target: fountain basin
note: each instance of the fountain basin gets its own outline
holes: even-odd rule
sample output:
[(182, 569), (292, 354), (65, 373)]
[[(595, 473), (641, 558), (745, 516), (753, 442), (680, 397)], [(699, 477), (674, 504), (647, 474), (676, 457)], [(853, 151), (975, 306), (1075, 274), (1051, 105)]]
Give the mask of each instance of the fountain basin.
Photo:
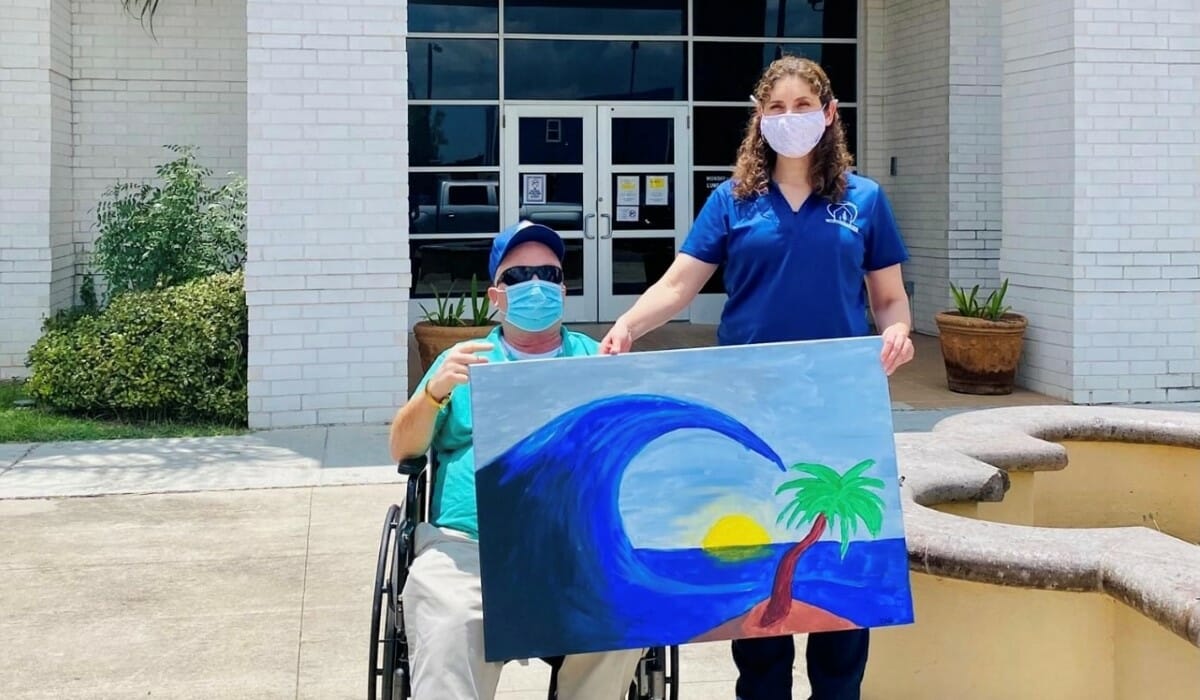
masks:
[(1057, 406), (987, 410), (958, 415), (939, 423), (931, 433), (896, 435), (916, 618), (914, 626), (874, 630), (864, 698), (1195, 698), (1200, 696), (1200, 478), (1200, 415), (1137, 409)]

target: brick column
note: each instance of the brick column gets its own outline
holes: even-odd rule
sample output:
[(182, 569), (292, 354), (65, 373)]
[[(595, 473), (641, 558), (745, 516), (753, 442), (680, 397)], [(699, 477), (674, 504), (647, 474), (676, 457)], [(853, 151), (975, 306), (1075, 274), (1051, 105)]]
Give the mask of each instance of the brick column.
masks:
[[(1000, 99), (1002, 66), (1000, 54), (1000, 6), (995, 0), (951, 0), (949, 4), (949, 76), (948, 117), (949, 128), (948, 237), (947, 247), (949, 280), (959, 285), (979, 284), (991, 290), (999, 284), (998, 263), (1001, 240), (1001, 190), (1000, 175), (1001, 143)], [(945, 282), (936, 297), (944, 303), (949, 291)]]
[(1079, 403), (1200, 400), (1200, 163), (1200, 9), (1194, 4), (1157, 0), (1006, 0), (1002, 3), (1003, 89), (1003, 241), (1000, 272), (1013, 279), (1012, 304), (1032, 320), (1022, 381), (1031, 388)]
[(38, 339), (42, 320), (54, 310), (70, 304), (72, 271), (70, 236), (71, 78), (70, 4), (68, 0), (11, 0), (0, 14), (0, 379), (26, 375), (24, 364), (30, 346)]
[(406, 2), (382, 3), (366, 0), (248, 0), (248, 174), (249, 200), (247, 289), (250, 318), (250, 423), (255, 428), (386, 421), (406, 396), (406, 303), (410, 281), (407, 236), (407, 138), (405, 32)]
[[(911, 0), (901, 3), (869, 0), (865, 4), (864, 40), (867, 62), (863, 89), (867, 146), (862, 172), (882, 182), (891, 199), (912, 259), (905, 267), (905, 279), (914, 285), (914, 320), (917, 330), (935, 334), (934, 314), (950, 305), (949, 284), (995, 286), (1000, 243), (1000, 114), (999, 8), (990, 0)], [(889, 172), (894, 157), (897, 173)]]
[[(882, 118), (874, 122), (883, 132), (878, 144), (883, 153), (878, 172), (866, 174), (879, 180), (889, 196), (912, 259), (904, 267), (905, 279), (914, 285), (913, 303), (915, 328), (934, 333), (933, 314), (944, 307), (947, 301), (949, 200), (948, 179), (949, 119), (947, 108), (949, 88), (949, 20), (946, 0), (912, 0), (903, 3), (891, 2), (878, 9), (885, 13), (882, 23), (882, 54), (868, 60), (883, 65), (867, 72), (879, 78), (866, 90), (882, 94)], [(890, 175), (889, 164), (895, 158), (896, 174)], [(871, 47), (879, 43), (869, 40)]]

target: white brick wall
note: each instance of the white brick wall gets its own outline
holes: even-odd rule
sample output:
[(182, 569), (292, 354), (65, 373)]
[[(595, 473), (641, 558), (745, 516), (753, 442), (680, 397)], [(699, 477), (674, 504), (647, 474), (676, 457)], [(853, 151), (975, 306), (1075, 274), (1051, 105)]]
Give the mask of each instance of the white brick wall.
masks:
[(222, 176), (227, 171), (245, 172), (245, 0), (213, 0), (161, 5), (153, 38), (113, 0), (12, 0), (0, 8), (0, 128), (0, 334), (0, 376), (21, 375), (27, 350), (40, 334), (40, 320), (52, 311), (72, 305), (77, 292), (75, 250), (89, 248), (93, 240), (94, 209), (102, 190), (118, 181), (151, 178), (154, 166), (170, 156), (162, 144), (196, 144), (202, 161)]
[(246, 173), (246, 0), (202, 0), (161, 3), (155, 20), (153, 37), (136, 19), (125, 13), (117, 0), (73, 0), (73, 89), (75, 146), (73, 183), (75, 243), (89, 249), (94, 238), (94, 209), (103, 190), (120, 180), (152, 179), (155, 166), (174, 156), (162, 146), (170, 144), (194, 144), (200, 162), (214, 170), (214, 176), (222, 180), (227, 172)]
[(859, 41), (860, 80), (859, 93), (861, 133), (860, 140), (862, 147), (857, 164), (860, 173), (883, 183), (888, 171), (888, 147), (884, 131), (884, 87), (886, 83), (885, 40), (887, 25), (885, 0), (860, 0)]
[(75, 293), (75, 262), (73, 232), (74, 203), (73, 198), (73, 102), (71, 88), (72, 66), (72, 35), (71, 0), (51, 0), (51, 41), (50, 45), (51, 69), (49, 75), (51, 86), (51, 148), (50, 237), (52, 261), (51, 311), (73, 306)]
[(1003, 233), (1000, 274), (1011, 278), (1010, 301), (1015, 310), (1029, 317), (1025, 355), (1019, 378), (1023, 385), (1062, 398), (1071, 398), (1072, 379), (1076, 370), (1074, 362), (1073, 291), (1073, 156), (1072, 11), (1070, 0), (1048, 3), (1041, 0), (1005, 0), (1002, 6), (1002, 43), (1003, 65), (1002, 106)]
[(52, 56), (52, 0), (9, 0), (0, 10), (0, 198), (0, 379), (25, 375), (23, 364), (29, 347), (39, 337), (41, 320), (50, 312), (51, 268), (51, 213), (50, 188), (52, 175), (53, 123)]
[(1014, 304), (1031, 318), (1030, 344), (1023, 376), (1035, 388), (1080, 403), (1200, 400), (1200, 280), (1200, 125), (1200, 8), (1193, 2), (1174, 0), (1005, 0), (1003, 12), (1004, 82), (1003, 97), (1004, 241), (1000, 271), (1014, 278)]
[[(880, 130), (870, 137), (870, 175), (879, 180), (890, 197), (912, 260), (905, 266), (905, 278), (914, 283), (914, 325), (919, 331), (934, 332), (933, 313), (945, 307), (947, 294), (949, 197), (947, 167), (949, 156), (949, 131), (947, 108), (949, 93), (949, 17), (945, 0), (914, 0), (903, 3), (887, 3), (881, 24), (871, 18), (881, 15), (881, 3), (870, 3), (868, 9), (868, 48), (868, 89), (876, 92), (866, 103), (879, 116), (868, 120), (868, 131)], [(897, 158), (897, 176), (889, 176), (889, 160)], [(882, 24), (882, 46), (871, 28)]]
[[(948, 230), (949, 281), (968, 286), (978, 284), (987, 289), (994, 289), (999, 285), (998, 264), (1001, 236), (1000, 165), (1001, 150), (1000, 117), (1000, 96), (1002, 69), (1000, 50), (1000, 5), (994, 0), (951, 0), (949, 4), (950, 32), (948, 122), (949, 149), (948, 188), (949, 205)], [(943, 306), (949, 298), (947, 284), (943, 283), (941, 293)]]
[(411, 279), (407, 241), (407, 137), (405, 31), (406, 3), (380, 0), (248, 0), (248, 85), (249, 115), (248, 172), (250, 206), (247, 285), (250, 314), (250, 421), (256, 427), (386, 421), (406, 398), (406, 302)]
[(1075, 1), (1075, 201), (1074, 299), (1076, 332), (1074, 401), (1087, 403), (1200, 400), (1200, 155), (1200, 3), (1190, 0), (1121, 0), (1117, 2)]
[[(996, 287), (1000, 241), (1000, 83), (999, 8), (992, 0), (917, 0), (900, 3), (864, 0), (865, 22), (864, 118), (866, 151), (862, 172), (881, 181), (890, 195), (913, 260), (905, 268), (906, 279), (914, 283), (914, 324), (919, 331), (936, 333), (933, 315), (951, 304), (948, 283)], [(890, 176), (890, 158), (897, 158), (897, 176)]]

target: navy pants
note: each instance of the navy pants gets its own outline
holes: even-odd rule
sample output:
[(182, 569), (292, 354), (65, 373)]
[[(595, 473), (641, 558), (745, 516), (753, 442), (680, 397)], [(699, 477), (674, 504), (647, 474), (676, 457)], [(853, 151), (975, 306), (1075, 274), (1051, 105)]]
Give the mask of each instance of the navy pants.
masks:
[[(868, 654), (869, 629), (859, 629), (846, 631), (809, 634), (806, 653), (807, 671), (812, 691), (811, 700), (858, 700)], [(795, 655), (794, 639), (790, 636), (738, 640), (732, 643), (733, 659), (739, 671), (736, 689), (737, 700), (792, 700), (792, 671)]]

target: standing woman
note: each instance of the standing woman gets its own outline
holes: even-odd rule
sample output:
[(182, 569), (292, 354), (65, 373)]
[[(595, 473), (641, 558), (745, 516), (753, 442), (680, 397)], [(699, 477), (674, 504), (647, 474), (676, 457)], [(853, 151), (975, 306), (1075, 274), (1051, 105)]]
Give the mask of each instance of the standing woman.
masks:
[[(881, 361), (888, 374), (912, 359), (911, 318), (900, 266), (908, 257), (885, 195), (877, 183), (849, 172), (852, 164), (829, 79), (818, 63), (787, 55), (771, 63), (753, 91), (755, 108), (739, 151), (734, 176), (711, 193), (672, 266), (612, 327), (600, 346), (608, 355), (629, 351), (634, 341), (668, 321), (690, 304), (721, 263), (725, 265), (724, 281), (728, 296), (718, 330), (719, 345), (730, 345), (867, 336), (867, 303), (884, 340)], [(867, 660), (868, 629), (810, 634), (806, 655), (813, 700), (857, 699)], [(733, 658), (740, 671), (736, 690), (739, 700), (783, 700), (791, 698), (794, 638), (787, 636), (733, 641)]]

